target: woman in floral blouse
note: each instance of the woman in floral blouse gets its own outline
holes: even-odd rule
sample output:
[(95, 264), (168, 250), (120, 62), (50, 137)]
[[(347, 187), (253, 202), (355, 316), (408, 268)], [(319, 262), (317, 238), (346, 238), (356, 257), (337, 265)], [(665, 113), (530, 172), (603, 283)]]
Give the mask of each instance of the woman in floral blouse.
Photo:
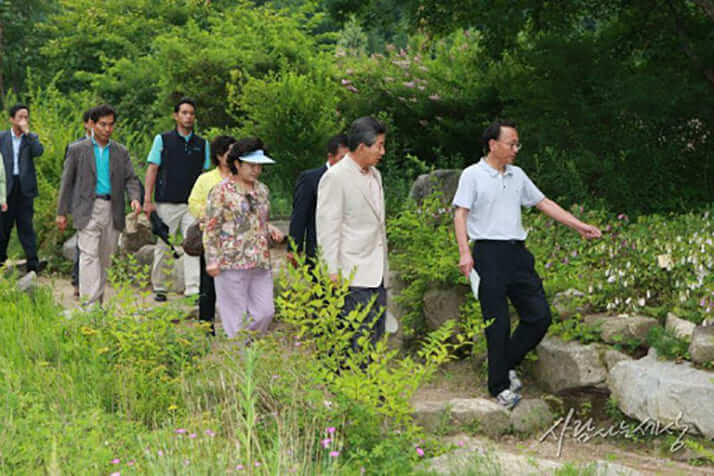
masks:
[(269, 213), (269, 192), (267, 186), (258, 181), (263, 165), (275, 163), (265, 154), (262, 140), (255, 138), (248, 138), (239, 141), (233, 145), (228, 156), (228, 162), (232, 175), (214, 186), (209, 194), (205, 214), (205, 227), (203, 237), (207, 273), (215, 278), (216, 298), (219, 312), (223, 327), (229, 338), (244, 329), (265, 333), (274, 315), (273, 285), (268, 244), (270, 236), (279, 243), (283, 238), (282, 233), (268, 223)]

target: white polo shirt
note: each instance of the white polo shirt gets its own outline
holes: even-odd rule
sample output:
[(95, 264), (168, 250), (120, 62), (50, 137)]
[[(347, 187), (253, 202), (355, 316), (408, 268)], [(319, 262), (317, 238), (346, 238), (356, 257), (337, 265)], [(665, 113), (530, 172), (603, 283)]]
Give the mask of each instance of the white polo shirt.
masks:
[(521, 207), (533, 207), (546, 197), (518, 166), (506, 165), (504, 174), (501, 174), (482, 158), (479, 162), (468, 167), (462, 172), (452, 204), (469, 210), (467, 221), (467, 232), (469, 239), (476, 240), (482, 239), (495, 240), (526, 240), (527, 233), (522, 226)]

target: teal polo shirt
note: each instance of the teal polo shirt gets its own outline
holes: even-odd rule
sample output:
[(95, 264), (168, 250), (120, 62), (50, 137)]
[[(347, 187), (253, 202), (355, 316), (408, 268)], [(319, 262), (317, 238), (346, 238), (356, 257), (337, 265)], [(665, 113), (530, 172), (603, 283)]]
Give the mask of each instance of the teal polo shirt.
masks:
[(96, 188), (95, 193), (98, 195), (102, 195), (111, 194), (110, 169), (110, 150), (111, 141), (108, 142), (105, 147), (101, 147), (92, 136), (91, 140), (93, 145), (97, 175)]

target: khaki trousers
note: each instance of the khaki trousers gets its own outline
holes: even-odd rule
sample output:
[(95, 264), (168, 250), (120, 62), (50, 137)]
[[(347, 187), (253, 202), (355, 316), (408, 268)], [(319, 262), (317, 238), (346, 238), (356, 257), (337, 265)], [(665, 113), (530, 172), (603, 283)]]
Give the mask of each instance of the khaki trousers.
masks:
[(79, 231), (78, 240), (80, 254), (79, 265), (81, 270), (79, 282), (80, 299), (83, 305), (90, 305), (97, 302), (102, 303), (104, 291), (107, 279), (107, 271), (111, 263), (111, 257), (116, 248), (120, 231), (114, 229), (111, 208), (111, 200), (95, 199), (91, 217), (87, 226)]
[[(187, 229), (196, 219), (189, 213), (187, 204), (157, 203), (157, 214), (168, 227), (171, 235), (175, 234), (180, 227), (181, 232), (184, 237)], [(167, 265), (167, 257), (170, 253), (169, 248), (161, 239), (158, 239), (154, 250), (154, 258), (151, 277), (154, 293), (166, 293), (168, 289), (168, 280), (171, 275), (171, 270)], [(200, 274), (200, 258), (183, 254), (183, 259), (185, 288), (183, 293), (187, 296), (199, 294)]]

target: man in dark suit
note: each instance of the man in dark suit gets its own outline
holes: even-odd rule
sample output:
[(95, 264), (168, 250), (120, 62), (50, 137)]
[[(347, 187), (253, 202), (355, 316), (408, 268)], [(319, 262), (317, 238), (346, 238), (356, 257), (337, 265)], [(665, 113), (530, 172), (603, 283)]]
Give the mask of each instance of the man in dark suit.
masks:
[(37, 135), (29, 131), (29, 108), (23, 104), (15, 104), (9, 111), (11, 127), (9, 131), (0, 132), (0, 152), (4, 159), (8, 207), (5, 213), (0, 214), (0, 265), (7, 260), (7, 249), (13, 224), (17, 225), (18, 237), (23, 247), (27, 262), (26, 267), (27, 271), (39, 271), (39, 263), (37, 252), (36, 236), (33, 226), (34, 199), (38, 194), (37, 180), (34, 159), (42, 155), (44, 148)]
[(323, 174), (332, 166), (341, 160), (349, 150), (347, 146), (347, 138), (343, 133), (330, 138), (327, 147), (327, 163), (320, 167), (304, 171), (300, 174), (295, 187), (292, 213), (289, 230), (289, 235), (294, 243), (292, 251), (288, 256), (289, 260), (294, 262), (293, 253), (304, 253), (308, 259), (308, 264), (312, 265), (316, 252), (317, 244), (315, 218), (315, 214), (317, 203), (317, 197), (318, 185)]

